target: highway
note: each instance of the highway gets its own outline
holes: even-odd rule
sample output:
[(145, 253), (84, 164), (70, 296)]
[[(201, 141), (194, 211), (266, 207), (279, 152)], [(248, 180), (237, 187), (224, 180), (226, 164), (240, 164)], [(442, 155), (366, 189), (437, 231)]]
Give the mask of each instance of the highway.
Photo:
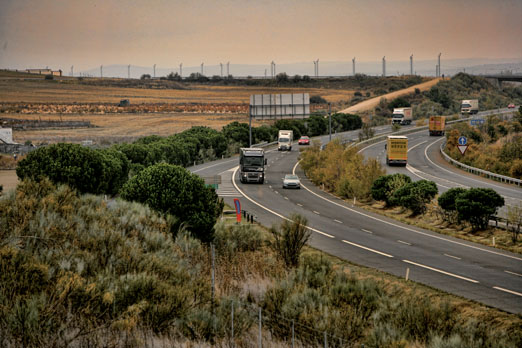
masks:
[[(365, 211), (320, 190), (307, 180), (297, 163), (300, 148), (295, 145), (291, 152), (278, 152), (275, 148), (267, 149), (266, 154), (268, 161), (265, 184), (240, 184), (237, 175), (238, 157), (227, 159), (189, 168), (201, 176), (221, 175), (222, 181), (217, 193), (232, 207), (233, 198), (240, 198), (242, 208), (255, 214), (260, 223), (267, 226), (279, 223), (293, 213), (299, 213), (306, 216), (313, 234), (309, 245), (346, 260), (404, 277), (409, 268), (409, 279), (424, 284), (513, 313), (522, 313), (522, 259), (520, 255), (449, 237), (398, 222), (392, 219)], [(469, 180), (464, 173), (452, 174), (457, 170), (442, 162), (437, 153), (441, 137), (429, 137), (426, 130), (410, 135), (410, 168), (393, 167), (392, 171), (403, 171), (413, 177), (412, 171), (417, 170), (416, 179), (429, 174), (428, 179), (436, 181), (440, 187), (453, 185), (476, 186), (499, 185), (503, 188), (502, 194), (517, 200), (521, 197), (519, 189), (487, 180), (477, 179)], [(283, 175), (294, 171), (300, 176), (303, 188), (299, 190), (282, 190)], [(376, 143), (361, 151), (367, 156), (382, 156), (383, 144)], [(342, 140), (357, 139), (358, 130), (338, 135)], [(389, 130), (389, 126), (379, 128), (378, 133)], [(328, 135), (321, 138), (323, 143), (328, 142)]]

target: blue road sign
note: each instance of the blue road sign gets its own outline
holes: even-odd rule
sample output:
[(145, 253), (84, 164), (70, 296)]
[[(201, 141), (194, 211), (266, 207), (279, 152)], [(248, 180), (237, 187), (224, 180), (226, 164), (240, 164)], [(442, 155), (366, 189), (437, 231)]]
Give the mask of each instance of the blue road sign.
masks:
[(485, 122), (485, 120), (483, 119), (474, 119), (470, 120), (470, 125), (474, 126), (484, 124)]
[(464, 136), (460, 136), (462, 137), (459, 137), (458, 141), (459, 145), (466, 145), (467, 143), (467, 138)]

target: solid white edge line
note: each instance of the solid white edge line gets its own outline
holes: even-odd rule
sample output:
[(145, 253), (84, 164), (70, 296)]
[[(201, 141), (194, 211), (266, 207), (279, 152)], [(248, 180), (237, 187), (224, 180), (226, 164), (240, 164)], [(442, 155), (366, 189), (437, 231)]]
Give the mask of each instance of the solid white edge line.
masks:
[(434, 271), (443, 274), (474, 283), (479, 283), (479, 281), (461, 276), (435, 268), (421, 264), (412, 261), (406, 260), (402, 260), (403, 262), (418, 266), (419, 267)]
[(413, 146), (409, 149), (406, 151), (409, 152), (418, 146), (422, 145), (423, 144), (428, 142), (427, 140), (422, 142), (421, 142)]
[[(236, 168), (233, 174), (232, 178), (232, 182), (235, 187), (238, 191), (243, 196), (254, 204), (271, 213), (279, 217), (284, 220), (291, 221), (291, 220), (284, 216), (262, 205), (254, 200), (248, 196), (239, 188), (234, 179), (236, 175), (238, 168)], [(310, 230), (330, 238), (335, 238), (334, 236), (318, 230), (308, 226), (305, 226)]]
[(521, 296), (522, 298), (522, 293), (521, 293), (514, 291), (506, 289), (499, 287), (495, 286), (492, 288), (498, 290), (503, 291), (514, 295)]
[(342, 242), (364, 249), (368, 251), (391, 258), (393, 258), (393, 256), (380, 251), (363, 246), (346, 240), (342, 240)]
[[(314, 195), (326, 201), (345, 209), (368, 218), (377, 221), (399, 228), (406, 230), (429, 237), (462, 246), (485, 252), (517, 260), (522, 262), (522, 258), (517, 257), (490, 250), (485, 249), (471, 245), (468, 245), (464, 243), (447, 239), (440, 236), (433, 235), (420, 231), (383, 220), (353, 209), (330, 200), (312, 191), (308, 188), (301, 182), (301, 187), (302, 187)], [(298, 161), (295, 165), (293, 169), (293, 174), (295, 174), (295, 170), (300, 161)]]
[(504, 272), (514, 275), (521, 277), (522, 277), (522, 274), (517, 273), (505, 270)]

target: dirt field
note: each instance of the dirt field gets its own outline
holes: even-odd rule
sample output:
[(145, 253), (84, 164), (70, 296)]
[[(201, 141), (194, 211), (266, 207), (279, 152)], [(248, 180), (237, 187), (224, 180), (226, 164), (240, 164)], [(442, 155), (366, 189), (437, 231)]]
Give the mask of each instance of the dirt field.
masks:
[(3, 192), (6, 193), (7, 191), (15, 188), (18, 182), (18, 178), (15, 170), (0, 170), (0, 183), (3, 187)]
[(424, 91), (430, 89), (434, 85), (438, 83), (442, 78), (436, 78), (429, 81), (416, 85), (412, 86), (408, 88), (393, 92), (384, 95), (369, 99), (357, 104), (340, 111), (342, 113), (354, 113), (366, 111), (370, 110), (376, 107), (380, 103), (381, 98), (385, 98), (389, 101), (395, 98), (412, 93), (413, 93), (417, 87), (420, 91)]

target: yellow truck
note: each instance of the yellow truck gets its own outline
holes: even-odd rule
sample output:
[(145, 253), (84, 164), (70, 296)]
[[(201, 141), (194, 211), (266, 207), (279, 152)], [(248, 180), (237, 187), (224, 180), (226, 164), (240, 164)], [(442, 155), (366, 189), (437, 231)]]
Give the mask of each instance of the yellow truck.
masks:
[(387, 142), (385, 146), (386, 152), (387, 152), (386, 157), (386, 165), (392, 165), (396, 164), (405, 166), (407, 164), (408, 148), (408, 138), (405, 136), (387, 136)]
[(445, 133), (445, 116), (430, 116), (429, 121), (429, 134), (430, 136), (437, 135), (444, 135)]

